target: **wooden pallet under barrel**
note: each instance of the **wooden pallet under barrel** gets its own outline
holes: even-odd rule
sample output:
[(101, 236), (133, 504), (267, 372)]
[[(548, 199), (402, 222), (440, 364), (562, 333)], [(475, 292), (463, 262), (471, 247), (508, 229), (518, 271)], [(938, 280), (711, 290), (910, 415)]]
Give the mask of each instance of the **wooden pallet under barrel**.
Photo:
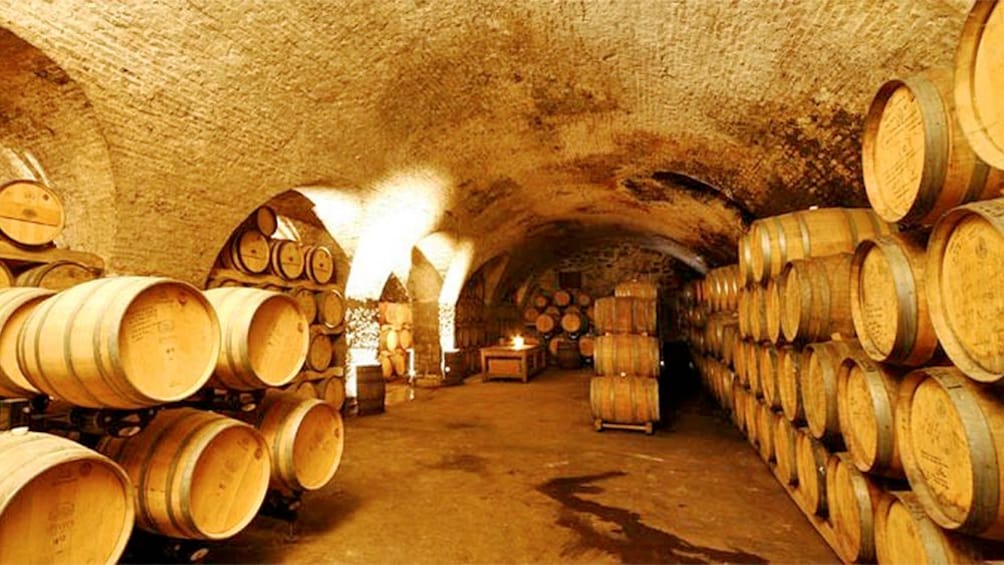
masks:
[(620, 429), (642, 431), (649, 435), (654, 434), (654, 424), (660, 420), (658, 382), (655, 378), (632, 376), (602, 376), (592, 378), (590, 384), (590, 402), (594, 419), (594, 427), (598, 432), (604, 429)]

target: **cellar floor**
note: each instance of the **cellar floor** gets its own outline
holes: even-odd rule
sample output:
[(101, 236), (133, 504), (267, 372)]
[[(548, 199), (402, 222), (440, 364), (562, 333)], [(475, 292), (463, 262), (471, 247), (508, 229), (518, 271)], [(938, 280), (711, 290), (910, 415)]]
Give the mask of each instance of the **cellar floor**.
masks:
[(417, 390), (416, 400), (390, 406), (385, 414), (347, 419), (347, 447), (339, 472), (327, 488), (307, 495), (293, 534), (287, 522), (260, 516), (239, 536), (212, 548), (208, 562), (360, 563), (751, 562), (836, 562), (836, 558), (741, 436), (703, 395), (684, 394), (654, 437), (627, 431), (593, 432), (588, 403), (589, 372), (548, 370), (527, 383), (470, 379), (461, 387)]

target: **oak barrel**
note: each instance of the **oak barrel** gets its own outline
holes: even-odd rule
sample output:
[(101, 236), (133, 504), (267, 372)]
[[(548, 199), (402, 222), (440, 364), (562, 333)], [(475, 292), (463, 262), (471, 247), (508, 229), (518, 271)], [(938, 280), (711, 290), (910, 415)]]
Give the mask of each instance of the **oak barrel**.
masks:
[(270, 248), (270, 266), (272, 273), (287, 280), (294, 280), (298, 279), (303, 275), (305, 268), (305, 260), (303, 250), (297, 241), (277, 239), (271, 241)]
[[(403, 326), (398, 332), (398, 343), (400, 348), (404, 350), (412, 349), (413, 343), (413, 332), (411, 326)], [(477, 330), (472, 327), (471, 331), (473, 335), (471, 345), (481, 345)]]
[(979, 157), (997, 169), (1004, 169), (1004, 104), (999, 98), (1000, 64), (1000, 55), (1004, 45), (1004, 34), (1001, 30), (1004, 12), (997, 1), (984, 1), (972, 2), (970, 11), (962, 29), (955, 58), (954, 95), (958, 121), (970, 144)]
[(308, 323), (313, 323), (317, 317), (318, 308), (316, 299), (313, 291), (301, 288), (290, 292), (290, 294), (296, 302), (299, 309)]
[(558, 342), (555, 356), (558, 367), (568, 370), (577, 369), (581, 367), (581, 359), (578, 350), (578, 345), (575, 341), (566, 339)]
[(638, 281), (625, 281), (617, 284), (614, 289), (614, 297), (631, 297), (654, 300), (658, 298), (658, 289), (656, 285), (650, 282)]
[(548, 307), (551, 303), (551, 299), (550, 295), (541, 289), (531, 298), (530, 303), (536, 308), (541, 311)]
[(826, 488), (827, 482), (826, 471), (829, 454), (824, 446), (810, 434), (806, 428), (798, 429), (796, 441), (796, 466), (798, 478), (798, 494), (812, 513), (821, 516), (827, 516), (827, 497)]
[(259, 432), (248, 424), (210, 412), (187, 408), (161, 410), (143, 431), (127, 439), (107, 437), (98, 444), (98, 450), (123, 466), (136, 488), (136, 525), (142, 529), (174, 538), (215, 540), (231, 537), (244, 528), (255, 516), (266, 495), (270, 474), (270, 459), (265, 441)]
[(901, 564), (946, 564), (957, 565), (983, 562), (983, 556), (971, 538), (945, 531), (930, 519), (914, 493), (909, 491), (887, 492), (878, 503), (874, 520), (875, 527), (874, 538), (877, 559), (879, 563)]
[(28, 246), (39, 246), (52, 243), (62, 232), (65, 220), (63, 204), (55, 192), (39, 182), (25, 180), (16, 180), (0, 186), (0, 231), (13, 242)]
[(597, 375), (631, 375), (651, 377), (656, 377), (659, 373), (659, 343), (657, 338), (631, 334), (597, 336), (595, 341), (594, 362)]
[(775, 460), (775, 447), (774, 443), (776, 419), (781, 417), (772, 412), (766, 404), (758, 403), (756, 415), (757, 432), (759, 452), (761, 457), (765, 461), (770, 462)]
[(239, 390), (249, 390), (281, 386), (291, 381), (304, 363), (309, 347), (309, 326), (292, 298), (288, 295), (251, 288), (218, 288), (205, 291), (205, 295), (218, 313), (223, 340), (212, 383), (217, 387)]
[(1004, 198), (994, 200), (971, 203), (952, 210), (940, 219), (933, 229), (929, 240), (925, 273), (927, 297), (933, 325), (942, 346), (954, 364), (976, 381), (995, 382), (1004, 377), (1004, 299), (1001, 285), (1004, 280)]
[(839, 425), (849, 456), (859, 471), (901, 478), (903, 471), (895, 435), (895, 407), (901, 372), (890, 367), (880, 365), (860, 356), (850, 356), (843, 360), (838, 371), (837, 380), (838, 415)]
[(232, 238), (222, 255), (223, 266), (252, 274), (258, 274), (263, 273), (268, 269), (271, 256), (271, 252), (268, 238), (256, 229), (245, 229)]
[(834, 255), (790, 262), (781, 273), (779, 281), (779, 291), (782, 295), (781, 327), (786, 341), (795, 342), (826, 341), (836, 334), (846, 337), (854, 337), (854, 328), (850, 302), (850, 278), (852, 254), (843, 253)]
[(305, 271), (307, 278), (316, 283), (321, 284), (328, 284), (334, 277), (335, 272), (334, 265), (334, 258), (329, 248), (322, 246), (312, 246), (307, 248), (304, 254)]
[(783, 302), (781, 294), (781, 286), (777, 278), (768, 281), (763, 293), (764, 324), (763, 337), (766, 341), (773, 343), (779, 343), (783, 337), (782, 330), (782, 323), (781, 319), (783, 310)]
[(324, 371), (330, 366), (333, 358), (333, 348), (331, 340), (326, 334), (320, 333), (313, 333), (310, 338), (306, 360), (306, 364), (309, 369), (316, 371)]
[(404, 377), (408, 376), (408, 353), (399, 349), (390, 353), (390, 359), (396, 375), (400, 377)]
[(274, 487), (292, 491), (303, 491), (316, 490), (326, 485), (334, 475), (340, 463), (344, 446), (344, 429), (341, 415), (334, 406), (317, 399), (305, 399), (286, 393), (269, 391), (264, 398), (257, 427), (264, 438), (270, 454), (271, 466), (270, 484)]
[[(57, 291), (66, 289), (81, 283), (96, 279), (100, 276), (100, 271), (72, 261), (56, 261), (37, 266), (21, 272), (14, 281), (17, 286), (30, 287), (39, 287)], [(5, 273), (6, 267), (2, 266), (0, 270), (0, 286), (13, 286), (9, 284), (1, 284), (7, 282), (9, 271)]]
[(628, 424), (642, 424), (660, 421), (658, 384), (656, 380), (642, 376), (603, 376), (592, 378), (590, 382), (590, 401), (593, 417), (606, 422)]
[(863, 242), (857, 247), (852, 261), (850, 275), (850, 294), (852, 318), (857, 336), (864, 350), (873, 360), (907, 366), (921, 366), (931, 360), (938, 348), (938, 340), (929, 314), (925, 276), (926, 262), (924, 237), (914, 234), (884, 236)]
[(838, 554), (845, 563), (872, 563), (875, 558), (874, 527), (873, 517), (882, 492), (870, 478), (857, 470), (844, 453), (832, 454), (827, 462), (826, 477), (827, 484), (826, 489), (829, 520), (832, 525)]
[(807, 425), (814, 437), (821, 439), (840, 435), (839, 419), (837, 402), (838, 384), (837, 376), (844, 359), (851, 358), (863, 363), (866, 357), (856, 342), (831, 341), (811, 344), (805, 347), (806, 365), (801, 371), (803, 408)]
[(378, 413), (384, 412), (386, 383), (380, 365), (374, 364), (370, 365), (355, 365), (357, 391), (356, 398), (359, 415)]
[(216, 314), (203, 293), (186, 283), (155, 277), (116, 277), (90, 281), (60, 292), (34, 308), (23, 324), (17, 342), (17, 361), (26, 378), (37, 389), (78, 406), (90, 407), (137, 408), (181, 400), (201, 388), (209, 378), (220, 352), (220, 326)]
[(926, 75), (888, 81), (878, 91), (865, 118), (865, 127), (862, 139), (862, 160), (863, 176), (868, 199), (876, 213), (886, 221), (915, 225), (929, 225), (950, 208), (971, 201), (996, 197), (1004, 186), (1001, 172), (992, 169), (975, 155), (957, 121), (951, 91), (951, 75), (946, 72), (930, 71)]
[(541, 315), (541, 311), (531, 305), (523, 309), (523, 319), (524, 323), (531, 324), (535, 324), (537, 317)]
[(869, 208), (819, 208), (759, 219), (752, 224), (750, 233), (751, 241), (750, 262), (754, 283), (777, 276), (788, 262), (799, 259), (853, 252), (857, 244), (864, 239), (896, 231), (896, 226), (884, 222)]
[(577, 342), (580, 356), (586, 358), (593, 358), (595, 349), (595, 337), (590, 335), (584, 335), (579, 338)]
[(20, 331), (31, 312), (41, 303), (54, 293), (49, 290), (34, 288), (12, 288), (0, 290), (0, 397), (31, 397), (40, 394), (39, 390), (31, 384), (20, 368), (17, 359), (17, 344)]
[(776, 348), (772, 345), (767, 345), (762, 347), (758, 350), (757, 377), (764, 400), (767, 406), (772, 409), (781, 409), (781, 402), (777, 370), (778, 364), (778, 353)]
[(804, 356), (802, 351), (791, 346), (778, 347), (777, 367), (778, 393), (784, 415), (790, 421), (794, 423), (800, 423), (804, 421), (804, 409), (802, 399), (802, 380), (801, 373), (804, 362)]
[(777, 473), (780, 477), (782, 482), (787, 485), (796, 485), (798, 480), (796, 457), (796, 448), (797, 430), (786, 418), (780, 417), (774, 420), (774, 428), (773, 441)]
[(342, 324), (345, 314), (345, 305), (343, 296), (338, 290), (330, 289), (315, 294), (317, 305), (317, 321), (327, 327), (333, 329), (338, 327)]
[(1004, 478), (1004, 469), (1001, 464), (1004, 447), (1004, 413), (999, 397), (991, 388), (972, 381), (955, 367), (935, 367), (916, 370), (908, 374), (900, 385), (896, 409), (896, 431), (902, 463), (910, 485), (929, 516), (943, 528), (992, 539), (1004, 539), (1004, 493), (1001, 488)]
[(556, 319), (553, 315), (545, 313), (538, 316), (535, 322), (535, 327), (538, 332), (542, 334), (549, 334), (555, 331), (558, 326)]
[(132, 531), (134, 520), (133, 486), (123, 469), (111, 460), (70, 440), (42, 432), (0, 432), (0, 563), (41, 565), (55, 563), (106, 564), (118, 562)]
[(397, 329), (394, 326), (386, 324), (382, 326), (381, 325), (378, 336), (378, 345), (381, 350), (388, 351), (393, 351), (399, 348), (399, 338)]
[(552, 300), (555, 306), (560, 308), (564, 308), (570, 305), (572, 301), (572, 296), (570, 292), (563, 289), (561, 289), (554, 292), (552, 296)]
[(598, 332), (605, 333), (638, 333), (655, 334), (657, 319), (655, 301), (650, 299), (629, 297), (604, 297), (596, 300), (594, 304), (594, 322)]
[(586, 308), (590, 306), (593, 301), (591, 295), (583, 290), (578, 290), (575, 294), (575, 302), (578, 306), (582, 308)]
[(271, 237), (277, 229), (278, 225), (278, 218), (276, 212), (270, 206), (259, 206), (252, 214), (247, 222), (248, 226), (252, 227), (266, 236)]
[(313, 382), (316, 393), (316, 398), (330, 404), (338, 411), (343, 407), (346, 396), (345, 383), (344, 379), (339, 377), (333, 377)]
[(561, 328), (566, 332), (570, 334), (577, 334), (587, 329), (587, 322), (584, 315), (578, 312), (572, 312), (566, 311), (561, 318)]

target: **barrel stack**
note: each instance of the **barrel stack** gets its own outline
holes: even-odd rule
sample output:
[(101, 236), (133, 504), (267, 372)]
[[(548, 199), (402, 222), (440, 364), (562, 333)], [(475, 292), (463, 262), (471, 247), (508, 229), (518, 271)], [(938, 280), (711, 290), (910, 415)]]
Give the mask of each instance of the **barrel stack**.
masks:
[(653, 433), (655, 423), (659, 422), (659, 377), (661, 368), (659, 342), (657, 331), (657, 287), (650, 283), (631, 281), (618, 284), (615, 288), (614, 296), (597, 299), (595, 303), (595, 322), (598, 335), (595, 339), (594, 358), (595, 375), (590, 382), (590, 399), (595, 427), (599, 431), (605, 428), (618, 428), (642, 430), (649, 434)]
[(593, 361), (595, 341), (594, 301), (589, 292), (578, 288), (564, 288), (550, 289), (541, 287), (530, 293), (523, 310), (523, 319), (529, 334), (547, 346), (550, 363), (565, 369), (576, 369)]
[(1004, 103), (984, 89), (1004, 53), (990, 23), (1004, 18), (1004, 9), (995, 2), (976, 2), (964, 26), (954, 74), (936, 69), (886, 82), (877, 90), (864, 124), (862, 158), (864, 184), (871, 209), (812, 209), (756, 220), (738, 242), (737, 338), (732, 338), (720, 310), (730, 299), (720, 282), (729, 267), (714, 269), (684, 290), (680, 313), (706, 387), (760, 452), (773, 472), (843, 561), (968, 563), (1001, 556), (999, 540), (1004, 538), (1004, 465), (1004, 403), (996, 386), (1004, 380), (1004, 178), (1004, 129), (994, 117), (1004, 114)]
[[(96, 278), (77, 274), (66, 265), (87, 265), (87, 274), (101, 273), (101, 261), (86, 254), (47, 249), (55, 261), (24, 262), (15, 278), (27, 286), (0, 289), (0, 423), (0, 466), (6, 479), (0, 486), (0, 562), (108, 563), (117, 561), (125, 550), (158, 560), (182, 546), (192, 551), (182, 557), (195, 560), (206, 553), (200, 542), (231, 537), (248, 525), (269, 496), (280, 504), (297, 504), (302, 493), (326, 485), (338, 468), (344, 439), (340, 412), (345, 388), (331, 385), (336, 379), (294, 382), (306, 363), (314, 369), (330, 363), (332, 341), (319, 342), (310, 324), (322, 310), (330, 317), (336, 308), (306, 294), (315, 310), (308, 320), (302, 295), (240, 285), (220, 285), (204, 292), (187, 283), (159, 277), (127, 276)], [(134, 525), (148, 536), (140, 545), (127, 547)], [(251, 221), (267, 223), (269, 214), (254, 214)]]

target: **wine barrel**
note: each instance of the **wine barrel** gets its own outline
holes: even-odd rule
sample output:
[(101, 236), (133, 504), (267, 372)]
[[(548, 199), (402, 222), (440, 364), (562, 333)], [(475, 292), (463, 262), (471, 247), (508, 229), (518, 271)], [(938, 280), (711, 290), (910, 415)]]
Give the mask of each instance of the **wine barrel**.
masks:
[(811, 512), (819, 516), (826, 516), (828, 511), (826, 485), (827, 487), (827, 465), (829, 454), (823, 444), (816, 439), (805, 429), (799, 429), (796, 441), (796, 466), (798, 478), (798, 494)]
[(577, 312), (567, 312), (562, 316), (560, 325), (564, 331), (570, 334), (577, 334), (583, 331), (587, 328), (587, 323), (584, 316)]
[(531, 302), (532, 305), (539, 310), (543, 310), (549, 306), (551, 302), (551, 297), (542, 290), (538, 290), (538, 292), (532, 297)]
[(805, 348), (806, 364), (801, 372), (803, 408), (807, 425), (814, 437), (821, 439), (840, 435), (840, 431), (837, 401), (838, 383), (837, 379), (840, 368), (845, 359), (851, 358), (859, 362), (865, 362), (866, 357), (856, 342), (831, 341), (827, 342), (810, 344)]
[(581, 367), (581, 359), (578, 350), (578, 345), (575, 341), (569, 340), (561, 340), (557, 345), (557, 350), (555, 356), (558, 367), (568, 370), (577, 369)]
[(305, 268), (305, 261), (303, 251), (297, 241), (277, 239), (271, 241), (270, 248), (270, 267), (272, 273), (286, 280), (294, 280), (298, 279), (303, 275)]
[(296, 302), (298, 308), (308, 323), (313, 323), (317, 316), (318, 309), (316, 300), (313, 292), (307, 289), (300, 288), (289, 293)]
[(653, 300), (658, 299), (658, 289), (656, 285), (650, 282), (638, 281), (625, 281), (617, 284), (614, 289), (614, 297), (630, 297)]
[(527, 306), (523, 311), (523, 319), (524, 323), (531, 324), (535, 324), (537, 317), (541, 316), (541, 311), (536, 308), (532, 306)]
[(337, 377), (333, 377), (314, 382), (313, 385), (316, 391), (316, 398), (325, 402), (333, 406), (337, 411), (343, 407), (346, 396), (344, 379)]
[(737, 428), (745, 434), (745, 423), (746, 421), (745, 410), (747, 403), (746, 398), (749, 394), (748, 390), (744, 388), (738, 379), (733, 382), (732, 389), (733, 408), (732, 413), (732, 419)]
[(851, 460), (859, 471), (899, 478), (903, 475), (898, 445), (895, 436), (895, 406), (901, 371), (872, 362), (859, 356), (851, 356), (842, 360), (837, 377), (838, 419), (841, 432)]
[(925, 273), (927, 297), (933, 324), (942, 346), (954, 364), (971, 378), (981, 382), (998, 382), (1004, 375), (1004, 312), (1004, 294), (1000, 291), (1004, 273), (1004, 198), (973, 203), (954, 209), (941, 218), (935, 226), (929, 240)]
[(201, 388), (209, 378), (220, 352), (220, 326), (214, 310), (200, 291), (186, 283), (153, 277), (114, 277), (87, 282), (61, 292), (34, 308), (24, 321), (17, 340), (17, 361), (24, 375), (36, 389), (83, 407), (138, 408), (181, 400)]
[(764, 341), (768, 340), (767, 324), (767, 315), (766, 290), (761, 286), (755, 286), (750, 291), (750, 301), (748, 304), (748, 327), (750, 336), (756, 341)]
[(17, 342), (20, 331), (28, 317), (35, 308), (54, 293), (49, 290), (34, 288), (12, 288), (0, 290), (0, 397), (30, 397), (39, 395), (40, 391), (32, 385), (22, 371), (17, 359)]
[(595, 347), (595, 337), (590, 335), (585, 335), (580, 337), (578, 341), (577, 340), (579, 353), (581, 357), (593, 359)]
[(345, 308), (344, 299), (339, 291), (332, 289), (319, 292), (315, 295), (317, 306), (317, 321), (324, 325), (325, 327), (333, 329), (338, 327), (342, 324), (345, 314)]
[(852, 317), (856, 333), (865, 352), (876, 361), (909, 366), (921, 366), (931, 360), (938, 347), (938, 340), (929, 314), (925, 279), (925, 242), (922, 236), (902, 234), (881, 237), (863, 242), (855, 250), (850, 273), (850, 294)]
[(760, 402), (753, 393), (745, 396), (746, 406), (743, 412), (746, 419), (745, 426), (748, 442), (759, 450), (760, 440), (760, 429), (758, 421), (759, 417), (759, 410)]
[(952, 207), (971, 201), (997, 197), (1002, 186), (1002, 172), (990, 169), (972, 150), (956, 120), (951, 91), (951, 76), (949, 72), (929, 72), (924, 76), (890, 80), (879, 89), (866, 116), (862, 144), (862, 164), (864, 181), (868, 199), (876, 213), (886, 221), (915, 225), (929, 225)]
[(259, 432), (249, 425), (214, 413), (188, 408), (161, 410), (143, 431), (127, 439), (107, 437), (99, 442), (97, 450), (121, 464), (136, 487), (136, 525), (141, 529), (174, 538), (215, 540), (231, 537), (241, 530), (254, 518), (266, 495), (270, 473), (270, 460), (265, 441)]
[(539, 315), (535, 322), (535, 327), (538, 332), (542, 334), (549, 334), (555, 331), (558, 326), (556, 319), (550, 314), (544, 314)]
[(802, 351), (791, 346), (783, 346), (778, 348), (777, 367), (778, 393), (783, 413), (790, 422), (799, 423), (804, 422), (804, 407), (802, 399), (802, 379), (801, 375), (804, 358)]
[(875, 558), (874, 527), (873, 522), (875, 510), (882, 493), (881, 489), (868, 477), (856, 469), (845, 453), (832, 454), (827, 462), (826, 475), (827, 506), (836, 542), (836, 549), (839, 556), (845, 563), (872, 563)]
[[(403, 326), (398, 332), (398, 342), (401, 349), (406, 350), (411, 349), (413, 345), (413, 332), (410, 326)], [(481, 345), (477, 330), (476, 328), (472, 328), (474, 336), (472, 345)]]
[(260, 206), (252, 213), (248, 220), (247, 225), (257, 230), (266, 236), (271, 237), (277, 229), (278, 225), (278, 218), (276, 212), (270, 206)]
[(13, 242), (27, 246), (40, 246), (50, 244), (62, 233), (65, 221), (63, 205), (57, 194), (41, 183), (27, 180), (16, 180), (0, 186), (0, 231)]
[(378, 346), (381, 350), (391, 352), (397, 349), (399, 345), (398, 332), (394, 326), (386, 324), (382, 326), (381, 325), (378, 336)]
[(407, 362), (408, 358), (407, 353), (401, 350), (391, 351), (390, 358), (394, 371), (397, 376), (404, 377), (408, 376), (408, 364)]
[(749, 321), (750, 317), (750, 306), (752, 298), (752, 292), (749, 288), (744, 288), (739, 291), (737, 307), (737, 318), (739, 333), (742, 338), (752, 338)]
[(747, 377), (750, 390), (753, 395), (758, 398), (763, 398), (763, 385), (760, 374), (760, 361), (762, 345), (758, 344), (754, 344), (753, 346), (748, 348), (746, 352), (747, 356), (746, 363)]
[(595, 300), (594, 309), (596, 330), (602, 333), (636, 333), (655, 334), (657, 319), (656, 312), (656, 305), (653, 300), (628, 297), (606, 297)]
[(1004, 475), (1000, 462), (1004, 447), (1004, 412), (997, 394), (991, 389), (967, 379), (963, 373), (954, 367), (936, 367), (916, 370), (906, 376), (900, 386), (896, 406), (896, 426), (902, 463), (910, 484), (927, 513), (937, 523), (944, 528), (991, 539), (1004, 539), (1004, 495), (1001, 491)]
[(606, 422), (626, 424), (644, 424), (660, 421), (658, 384), (656, 380), (642, 376), (603, 376), (592, 378), (590, 382), (590, 401), (593, 417)]
[(796, 485), (798, 481), (796, 458), (796, 448), (797, 430), (784, 416), (774, 419), (774, 428), (773, 441), (777, 473), (780, 477), (783, 484), (788, 485)]
[(759, 454), (764, 461), (770, 462), (775, 461), (774, 431), (776, 419), (781, 417), (771, 411), (769, 407), (763, 403), (759, 403), (757, 413), (757, 436), (759, 440)]
[(333, 256), (331, 252), (327, 247), (321, 246), (312, 246), (307, 248), (304, 254), (305, 273), (308, 279), (319, 284), (328, 284), (334, 277), (335, 273)]
[(248, 273), (255, 274), (264, 273), (268, 268), (271, 257), (271, 252), (268, 238), (256, 229), (245, 229), (232, 238), (227, 247), (221, 255), (222, 263), (226, 267)]
[(875, 528), (874, 541), (878, 563), (902, 564), (959, 564), (983, 562), (983, 556), (971, 538), (945, 531), (930, 519), (914, 493), (907, 491), (887, 492), (878, 503), (874, 519)]
[(305, 399), (286, 393), (269, 391), (264, 398), (257, 427), (264, 438), (270, 454), (271, 466), (270, 484), (275, 488), (291, 491), (303, 491), (316, 490), (326, 485), (334, 475), (340, 463), (344, 446), (344, 430), (341, 415), (334, 406), (317, 399)]
[(398, 303), (390, 302), (388, 303), (383, 303), (383, 313), (384, 323), (390, 324), (398, 328), (406, 324), (413, 324), (413, 318), (410, 304), (406, 303)]
[(551, 305), (544, 309), (543, 314), (553, 316), (556, 320), (560, 319), (562, 312), (556, 305)]
[(1004, 121), (1004, 105), (997, 99), (996, 88), (999, 72), (998, 60), (1003, 41), (998, 30), (1004, 12), (996, 1), (981, 1), (973, 3), (962, 30), (955, 58), (954, 91), (956, 110), (960, 127), (965, 134), (970, 145), (979, 157), (997, 169), (1004, 169)]
[(578, 290), (575, 294), (575, 303), (581, 308), (586, 308), (591, 305), (593, 301), (591, 295), (583, 290)]
[(223, 341), (212, 383), (216, 387), (238, 390), (250, 390), (281, 386), (291, 381), (304, 363), (309, 347), (309, 326), (292, 298), (287, 295), (251, 288), (220, 288), (204, 291), (219, 316)]
[(783, 310), (783, 302), (781, 296), (781, 286), (778, 279), (772, 279), (767, 282), (764, 292), (764, 339), (771, 343), (780, 343), (783, 336), (781, 329), (781, 317)]
[(766, 404), (770, 409), (781, 409), (781, 402), (777, 372), (778, 362), (778, 353), (776, 348), (772, 345), (768, 345), (758, 349), (758, 367), (757, 371), (759, 384)]
[(53, 262), (37, 266), (21, 272), (10, 285), (10, 273), (6, 266), (0, 266), (0, 286), (8, 286), (39, 287), (57, 291), (67, 289), (81, 283), (96, 279), (100, 276), (100, 271), (72, 261), (55, 261)]
[(597, 375), (631, 375), (651, 377), (656, 377), (659, 373), (659, 343), (657, 338), (630, 334), (628, 335), (612, 335), (598, 336), (595, 341), (594, 361)]
[(316, 333), (310, 336), (309, 344), (306, 359), (306, 364), (309, 369), (316, 371), (324, 371), (331, 365), (333, 357), (333, 348), (331, 340), (326, 334), (320, 333)]
[(379, 365), (373, 365), (359, 365), (355, 366), (357, 389), (356, 399), (359, 415), (363, 415), (384, 412), (386, 384)]
[(738, 239), (737, 246), (738, 247), (737, 280), (740, 290), (746, 286), (753, 282), (752, 274), (751, 257), (752, 250), (750, 233), (746, 232)]
[(829, 208), (819, 208), (759, 219), (750, 226), (751, 245), (750, 262), (754, 283), (778, 276), (786, 264), (793, 260), (853, 252), (858, 243), (867, 238), (894, 232), (896, 227), (881, 220), (871, 209)]
[(312, 382), (305, 380), (295, 380), (294, 382), (281, 389), (290, 394), (292, 394), (300, 398), (317, 399), (317, 391)]
[(39, 432), (0, 432), (0, 563), (23, 564), (72, 563), (102, 564), (118, 562), (132, 531), (134, 520), (134, 501), (133, 486), (122, 468), (105, 457), (70, 440)]
[(826, 341), (836, 334), (846, 337), (855, 337), (850, 301), (850, 278), (852, 254), (839, 254), (830, 256), (790, 262), (781, 273), (779, 281), (779, 291), (783, 296), (781, 306), (781, 326), (785, 339), (790, 342)]
[(552, 296), (552, 300), (555, 306), (560, 308), (564, 308), (570, 305), (572, 301), (572, 296), (570, 292), (563, 289), (561, 289), (554, 292)]
[(390, 351), (382, 350), (378, 356), (378, 362), (380, 366), (382, 377), (386, 380), (392, 380), (394, 376), (394, 367), (390, 357)]

